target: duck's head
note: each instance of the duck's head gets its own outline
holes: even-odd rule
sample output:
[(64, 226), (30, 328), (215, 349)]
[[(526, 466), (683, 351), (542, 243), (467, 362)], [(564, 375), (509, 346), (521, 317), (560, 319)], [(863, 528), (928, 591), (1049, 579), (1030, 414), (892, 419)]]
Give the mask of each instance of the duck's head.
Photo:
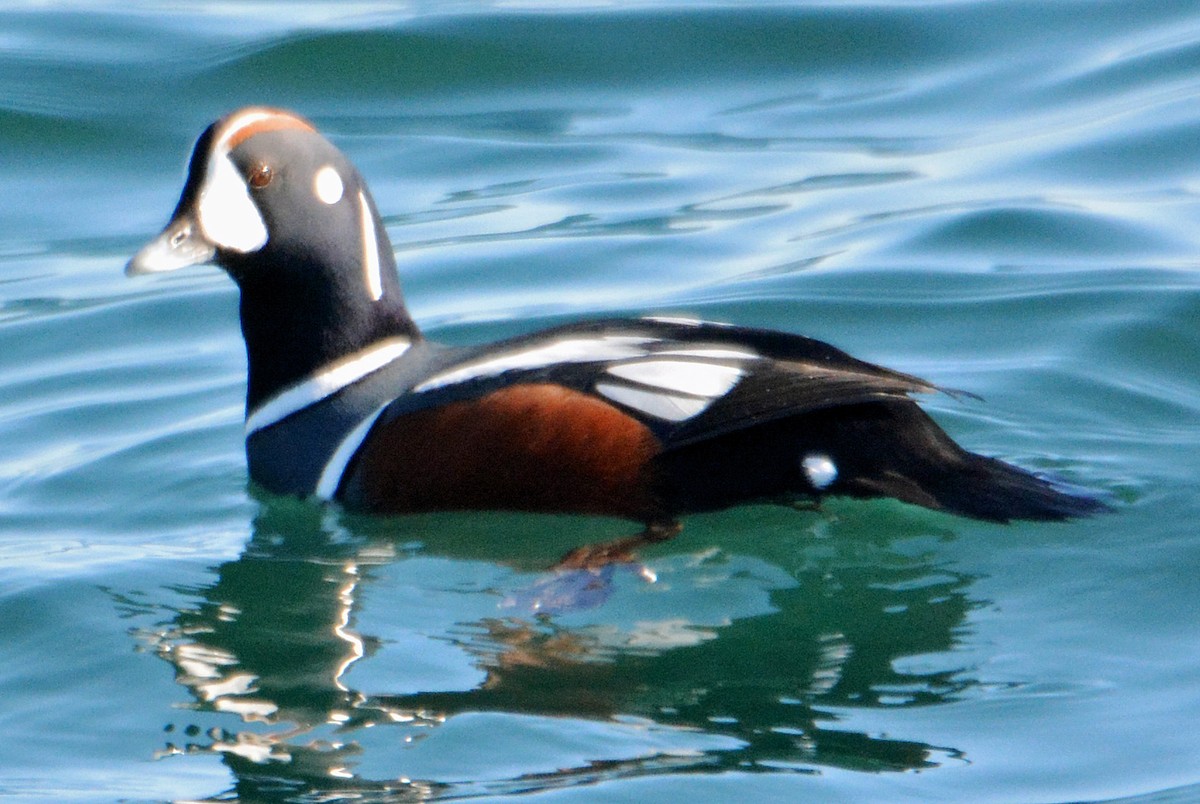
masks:
[(126, 270), (129, 275), (164, 272), (211, 261), (223, 267), (238, 284), (242, 295), (241, 316), (250, 362), (251, 398), (277, 385), (389, 336), (417, 337), (417, 330), (404, 307), (391, 245), (364, 181), (350, 161), (306, 120), (285, 110), (251, 106), (228, 115), (210, 125), (195, 143), (182, 196), (165, 230), (130, 259)]

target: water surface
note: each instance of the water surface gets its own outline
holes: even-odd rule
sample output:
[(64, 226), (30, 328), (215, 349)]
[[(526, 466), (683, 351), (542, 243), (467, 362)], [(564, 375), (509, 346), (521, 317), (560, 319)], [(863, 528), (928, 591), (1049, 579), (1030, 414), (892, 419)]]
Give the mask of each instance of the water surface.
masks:
[[(1200, 798), (1198, 607), (1200, 419), (1200, 12), (1192, 2), (646, 3), (28, 3), (0, 11), (0, 596), (0, 796), (41, 801), (389, 801), (535, 793), (545, 800), (759, 800), (1184, 801)], [(412, 312), (430, 336), (465, 344), (592, 316), (679, 312), (806, 334), (987, 400), (927, 399), (927, 408), (964, 444), (1110, 495), (1116, 513), (1071, 525), (973, 523), (889, 502), (833, 502), (814, 512), (755, 506), (688, 519), (682, 536), (596, 578), (556, 577), (546, 568), (569, 547), (626, 533), (628, 524), (587, 518), (447, 514), (377, 520), (269, 496), (248, 487), (240, 433), (245, 369), (233, 286), (216, 268), (128, 281), (122, 264), (171, 212), (192, 140), (215, 117), (248, 102), (293, 107), (322, 128), (366, 174), (393, 239)]]

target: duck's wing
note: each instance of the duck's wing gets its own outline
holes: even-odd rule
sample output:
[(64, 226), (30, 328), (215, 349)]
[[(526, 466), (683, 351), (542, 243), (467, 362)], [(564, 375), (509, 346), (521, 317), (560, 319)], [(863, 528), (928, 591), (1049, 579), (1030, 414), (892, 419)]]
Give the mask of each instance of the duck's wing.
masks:
[(393, 510), (448, 507), (499, 508), (607, 513), (650, 522), (681, 512), (712, 509), (755, 499), (832, 494), (865, 497), (887, 496), (983, 519), (1062, 519), (1103, 509), (1096, 499), (1063, 492), (1056, 485), (1019, 468), (963, 450), (910, 399), (910, 394), (940, 390), (923, 379), (861, 361), (821, 341), (782, 333), (699, 322), (654, 319), (601, 321), (565, 326), (454, 354), (385, 408), (360, 459), (362, 482), (383, 478), (377, 489), (352, 480), (347, 495), (390, 502)]
[(822, 341), (780, 332), (697, 321), (653, 318), (628, 320), (604, 320), (568, 325), (490, 345), (485, 350), (464, 353), (460, 360), (416, 384), (411, 394), (398, 400), (397, 413), (430, 405), (481, 397), (503, 386), (518, 384), (554, 384), (597, 398), (643, 423), (667, 450), (782, 418), (844, 405), (887, 399), (907, 398), (910, 394), (935, 391), (939, 388), (917, 377), (862, 361)]

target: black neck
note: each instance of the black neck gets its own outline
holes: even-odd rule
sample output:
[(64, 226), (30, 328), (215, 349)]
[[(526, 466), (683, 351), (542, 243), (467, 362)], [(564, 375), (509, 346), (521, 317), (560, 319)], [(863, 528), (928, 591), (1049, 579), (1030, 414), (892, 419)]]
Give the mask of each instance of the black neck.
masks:
[(257, 271), (253, 268), (231, 271), (241, 288), (241, 321), (248, 357), (247, 410), (251, 410), (282, 389), (308, 377), (328, 365), (387, 338), (403, 337), (418, 340), (420, 332), (405, 308), (393, 264), (383, 265), (384, 295), (376, 301), (370, 298), (359, 281), (345, 281), (360, 274), (356, 267), (344, 271), (334, 270), (327, 264), (314, 265), (292, 258), (287, 263), (287, 271)]

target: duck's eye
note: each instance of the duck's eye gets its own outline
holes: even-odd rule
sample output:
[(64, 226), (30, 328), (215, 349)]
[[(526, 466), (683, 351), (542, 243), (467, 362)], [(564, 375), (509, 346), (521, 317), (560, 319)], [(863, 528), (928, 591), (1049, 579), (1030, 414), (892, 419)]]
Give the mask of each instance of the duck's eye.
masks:
[(252, 169), (247, 178), (247, 183), (251, 188), (256, 190), (264, 188), (271, 182), (273, 175), (272, 169), (267, 164), (260, 164)]

